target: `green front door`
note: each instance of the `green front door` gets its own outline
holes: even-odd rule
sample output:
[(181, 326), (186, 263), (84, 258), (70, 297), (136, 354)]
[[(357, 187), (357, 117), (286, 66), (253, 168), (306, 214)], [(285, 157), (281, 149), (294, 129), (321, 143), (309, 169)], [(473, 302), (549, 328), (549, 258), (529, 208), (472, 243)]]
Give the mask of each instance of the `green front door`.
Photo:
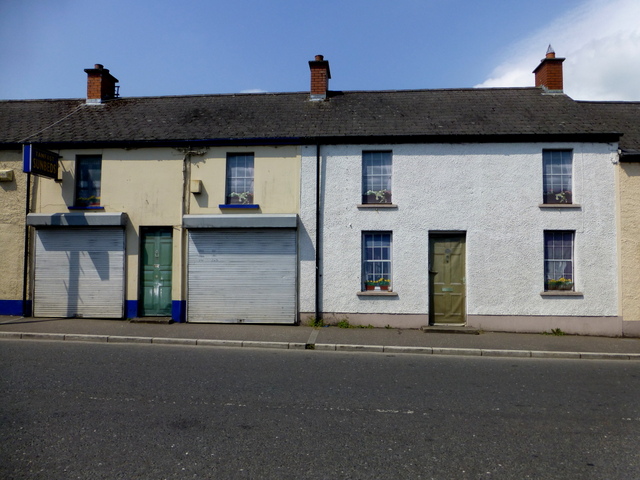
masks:
[(141, 292), (140, 316), (171, 316), (172, 265), (172, 228), (159, 228), (155, 229), (142, 229)]
[(465, 324), (465, 306), (466, 302), (465, 287), (465, 234), (431, 234), (429, 240), (430, 256), (429, 254), (430, 324)]

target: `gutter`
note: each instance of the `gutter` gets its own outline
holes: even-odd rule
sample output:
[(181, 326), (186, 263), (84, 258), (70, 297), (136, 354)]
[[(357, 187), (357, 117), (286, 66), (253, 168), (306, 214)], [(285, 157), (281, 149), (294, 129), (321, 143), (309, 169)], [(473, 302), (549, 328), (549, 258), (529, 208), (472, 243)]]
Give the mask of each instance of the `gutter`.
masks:
[[(182, 148), (216, 146), (249, 146), (335, 144), (396, 144), (427, 143), (432, 144), (441, 143), (452, 144), (487, 143), (571, 142), (610, 143), (618, 142), (621, 134), (614, 132), (594, 132), (592, 133), (539, 133), (475, 134), (438, 134), (366, 135), (270, 137), (231, 138), (187, 139), (161, 140), (132, 140), (75, 142), (71, 141), (37, 141), (42, 147), (54, 149), (89, 148), (141, 148), (164, 147)], [(0, 149), (21, 148), (21, 143), (0, 141)]]
[(618, 151), (620, 162), (640, 162), (640, 150), (623, 149), (619, 149)]
[(28, 291), (27, 286), (28, 282), (29, 260), (30, 255), (29, 250), (29, 227), (27, 223), (27, 220), (30, 213), (30, 205), (31, 173), (28, 171), (26, 179), (25, 221), (24, 232), (24, 244), (23, 267), (23, 277), (22, 300), (22, 316), (31, 316), (31, 312), (28, 306), (28, 300), (27, 295)]

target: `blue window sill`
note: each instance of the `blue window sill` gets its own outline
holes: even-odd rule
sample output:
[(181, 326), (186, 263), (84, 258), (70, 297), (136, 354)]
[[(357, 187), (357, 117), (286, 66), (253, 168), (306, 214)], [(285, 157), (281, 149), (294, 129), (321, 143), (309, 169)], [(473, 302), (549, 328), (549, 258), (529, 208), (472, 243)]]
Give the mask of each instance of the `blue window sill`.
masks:
[(220, 204), (219, 207), (221, 209), (258, 209), (260, 208), (259, 204)]
[(104, 210), (104, 207), (102, 206), (69, 206), (68, 209), (71, 210)]

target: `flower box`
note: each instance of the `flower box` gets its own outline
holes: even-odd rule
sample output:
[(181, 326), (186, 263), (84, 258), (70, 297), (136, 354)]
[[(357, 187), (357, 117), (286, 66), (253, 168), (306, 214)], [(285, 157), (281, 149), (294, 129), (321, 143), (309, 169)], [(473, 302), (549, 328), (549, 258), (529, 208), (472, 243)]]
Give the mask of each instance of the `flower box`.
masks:
[(561, 290), (568, 291), (573, 290), (573, 285), (574, 287), (573, 281), (566, 279), (563, 278), (555, 280), (547, 280), (546, 290)]
[(391, 191), (386, 190), (376, 191), (368, 190), (362, 197), (362, 204), (391, 204)]
[(572, 193), (568, 191), (556, 193), (552, 192), (548, 192), (544, 194), (544, 204), (572, 204)]
[(253, 193), (249, 192), (243, 192), (239, 193), (233, 192), (228, 195), (227, 200), (227, 204), (234, 205), (239, 205), (237, 204), (245, 205), (249, 205), (253, 204)]

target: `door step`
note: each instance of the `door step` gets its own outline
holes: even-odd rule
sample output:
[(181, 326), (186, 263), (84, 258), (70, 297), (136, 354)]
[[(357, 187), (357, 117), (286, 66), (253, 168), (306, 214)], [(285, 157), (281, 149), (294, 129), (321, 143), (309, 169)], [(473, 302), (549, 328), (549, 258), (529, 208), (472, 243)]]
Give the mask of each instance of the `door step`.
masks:
[(127, 319), (131, 323), (140, 323), (169, 324), (173, 323), (173, 319), (170, 317), (162, 317), (151, 316), (147, 317), (138, 317)]
[(479, 335), (480, 333), (479, 329), (474, 328), (463, 325), (459, 326), (439, 325), (428, 325), (420, 328), (423, 332), (428, 333), (436, 333), (459, 334), (468, 334)]

